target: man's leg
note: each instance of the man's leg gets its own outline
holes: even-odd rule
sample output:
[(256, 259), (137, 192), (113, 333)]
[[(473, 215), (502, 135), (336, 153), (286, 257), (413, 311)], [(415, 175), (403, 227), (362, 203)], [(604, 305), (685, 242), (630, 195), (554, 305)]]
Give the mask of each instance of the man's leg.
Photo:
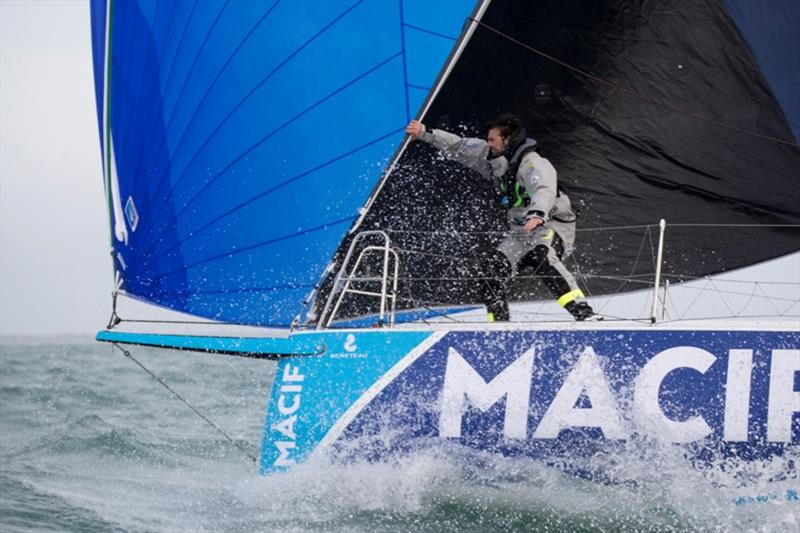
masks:
[(511, 264), (506, 256), (498, 250), (493, 250), (487, 259), (482, 264), (481, 299), (487, 309), (487, 317), (490, 322), (497, 321), (510, 321), (510, 314), (507, 299), (506, 283), (512, 272)]
[(591, 319), (595, 314), (590, 306), (584, 299), (584, 295), (578, 286), (574, 277), (566, 268), (560, 260), (564, 251), (564, 246), (559, 234), (550, 228), (543, 227), (534, 232), (534, 248), (520, 259), (518, 266), (518, 270), (521, 275), (536, 275), (540, 277), (561, 306), (565, 308), (577, 321)]

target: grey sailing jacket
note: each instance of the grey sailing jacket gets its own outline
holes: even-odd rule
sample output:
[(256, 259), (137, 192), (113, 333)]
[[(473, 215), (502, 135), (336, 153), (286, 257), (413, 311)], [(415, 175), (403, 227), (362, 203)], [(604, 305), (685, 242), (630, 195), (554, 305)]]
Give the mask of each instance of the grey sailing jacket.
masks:
[[(530, 151), (522, 157), (515, 178), (525, 189), (530, 197), (530, 204), (526, 206), (508, 208), (509, 221), (520, 225), (533, 216), (540, 216), (547, 222), (552, 218), (560, 222), (570, 223), (575, 221), (576, 216), (571, 207), (570, 200), (565, 194), (558, 191), (556, 170), (550, 162), (534, 151)], [(419, 139), (433, 145), (446, 157), (476, 171), (486, 178), (491, 180), (497, 186), (508, 168), (508, 162), (504, 156), (489, 159), (489, 146), (485, 140), (477, 138), (466, 138), (438, 129), (425, 130)]]

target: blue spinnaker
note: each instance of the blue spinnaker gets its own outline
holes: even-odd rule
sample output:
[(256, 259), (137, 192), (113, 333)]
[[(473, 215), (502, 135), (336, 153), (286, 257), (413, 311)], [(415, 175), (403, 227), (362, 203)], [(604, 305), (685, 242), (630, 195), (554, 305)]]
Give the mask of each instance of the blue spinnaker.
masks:
[(401, 142), (406, 121), (415, 116), (446, 61), (475, 2), (471, 1), (403, 1), (308, 2), (232, 1), (162, 2), (153, 0), (94, 0), (91, 4), (97, 110), (111, 215), (124, 219), (124, 239), (113, 238), (115, 264), (124, 292), (153, 304), (221, 321), (257, 325), (288, 325), (298, 313)]

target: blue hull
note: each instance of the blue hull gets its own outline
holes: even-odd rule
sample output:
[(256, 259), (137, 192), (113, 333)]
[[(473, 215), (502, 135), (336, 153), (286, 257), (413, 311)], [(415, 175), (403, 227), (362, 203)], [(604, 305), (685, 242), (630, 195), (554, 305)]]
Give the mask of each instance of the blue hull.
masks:
[(599, 454), (648, 445), (676, 447), (699, 469), (732, 459), (748, 461), (800, 453), (800, 331), (672, 330), (642, 329), (630, 330), (393, 331), (371, 330), (298, 334), (291, 338), (305, 345), (325, 346), (323, 355), (280, 359), (268, 407), (261, 457), (262, 474), (283, 471), (320, 453), (337, 460), (381, 460), (422, 447), (458, 444), (477, 450), (538, 459), (578, 474), (602, 478), (606, 473), (587, 470), (587, 459)]

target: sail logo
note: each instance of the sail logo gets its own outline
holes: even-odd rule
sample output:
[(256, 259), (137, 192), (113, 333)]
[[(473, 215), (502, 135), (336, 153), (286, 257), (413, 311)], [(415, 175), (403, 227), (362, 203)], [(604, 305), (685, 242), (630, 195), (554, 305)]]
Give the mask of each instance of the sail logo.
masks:
[[(677, 417), (666, 412), (662, 405), (662, 385), (673, 372), (689, 370), (704, 375), (717, 359), (712, 353), (697, 347), (679, 346), (659, 352), (645, 363), (631, 384), (632, 396), (623, 410), (603, 370), (602, 359), (591, 347), (587, 347), (569, 371), (532, 433), (532, 439), (556, 439), (562, 430), (578, 428), (599, 428), (607, 439), (628, 439), (634, 432), (643, 431), (665, 442), (684, 443), (700, 440), (712, 434), (714, 430), (697, 410), (686, 416)], [(454, 348), (449, 347), (442, 393), (440, 399), (439, 435), (448, 438), (462, 437), (462, 420), (468, 406), (484, 412), (504, 398), (503, 434), (506, 439), (527, 439), (529, 434), (528, 422), (534, 369), (534, 348), (529, 349), (488, 382)], [(800, 371), (800, 350), (776, 349), (772, 351), (767, 410), (766, 439), (770, 442), (791, 442), (793, 417), (800, 411), (800, 392), (794, 390), (794, 374)], [(727, 375), (722, 394), (724, 398), (723, 440), (730, 442), (748, 442), (753, 362), (753, 350), (733, 349), (728, 353)]]
[(139, 220), (139, 215), (132, 197), (130, 195), (126, 202), (124, 210), (125, 214), (131, 230), (135, 232), (138, 226)]

